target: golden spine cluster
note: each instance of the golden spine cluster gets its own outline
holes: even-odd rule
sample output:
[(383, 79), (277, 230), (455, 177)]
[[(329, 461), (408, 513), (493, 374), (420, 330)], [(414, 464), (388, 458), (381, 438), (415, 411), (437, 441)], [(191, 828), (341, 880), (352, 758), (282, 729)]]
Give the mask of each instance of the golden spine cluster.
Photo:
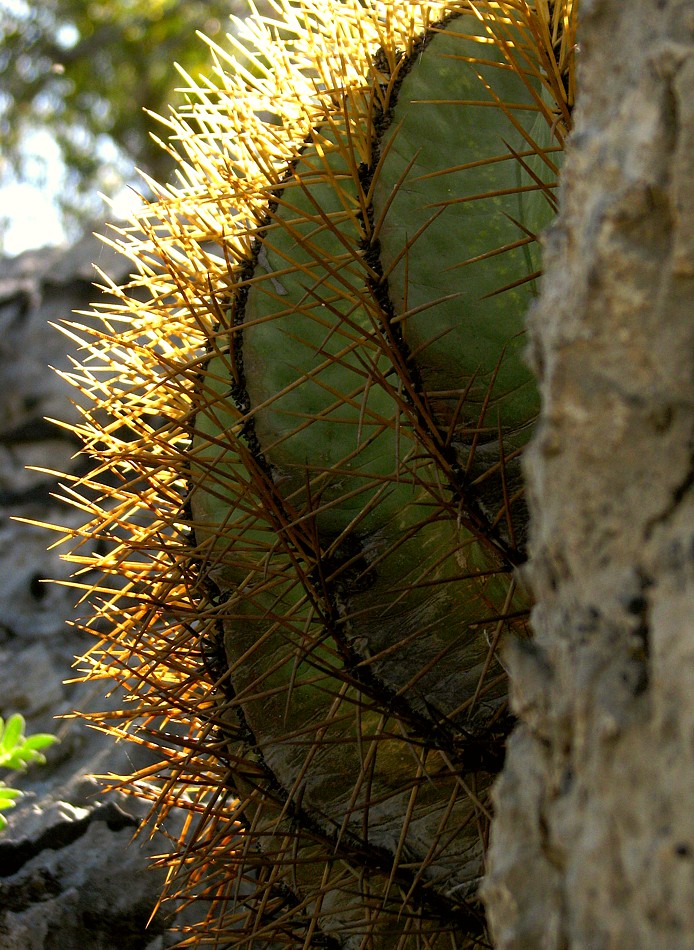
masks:
[(170, 863), (169, 896), (209, 903), (206, 921), (185, 936), (185, 945), (256, 947), (435, 948), (487, 946), (483, 913), (476, 899), (490, 817), (488, 794), (510, 723), (498, 646), (506, 635), (525, 636), (529, 603), (513, 572), (523, 558), (524, 516), (518, 462), (537, 410), (537, 394), (522, 358), (522, 321), (539, 272), (536, 236), (553, 213), (561, 154), (570, 126), (577, 5), (571, 0), (443, 3), (276, 0), (276, 17), (253, 16), (239, 25), (228, 52), (212, 44), (213, 80), (197, 83), (187, 75), (189, 106), (165, 120), (180, 179), (174, 187), (149, 183), (155, 196), (112, 243), (133, 262), (134, 278), (95, 306), (98, 332), (71, 322), (63, 328), (83, 349), (68, 377), (85, 405), (77, 432), (94, 463), (90, 475), (67, 481), (64, 497), (89, 517), (82, 529), (63, 530), (76, 571), (73, 583), (94, 607), (84, 624), (98, 639), (85, 658), (89, 677), (120, 684), (124, 709), (90, 717), (109, 731), (158, 750), (160, 762), (118, 783), (151, 801), (157, 823), (179, 806), (191, 815)]

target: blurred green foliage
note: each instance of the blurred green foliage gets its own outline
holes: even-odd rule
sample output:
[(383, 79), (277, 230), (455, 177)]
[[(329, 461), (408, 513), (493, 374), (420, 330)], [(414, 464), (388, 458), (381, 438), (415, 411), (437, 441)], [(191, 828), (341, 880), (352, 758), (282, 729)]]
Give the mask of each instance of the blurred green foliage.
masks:
[(9, 179), (40, 184), (47, 177), (46, 156), (32, 152), (31, 143), (37, 132), (47, 132), (57, 145), (65, 170), (61, 192), (55, 197), (67, 225), (92, 216), (100, 207), (97, 191), (109, 191), (114, 181), (132, 179), (135, 165), (162, 182), (171, 174), (171, 160), (149, 135), (159, 130), (156, 121), (142, 110), (164, 115), (182, 98), (175, 88), (184, 84), (172, 64), (178, 61), (193, 78), (210, 68), (209, 50), (196, 34), (197, 30), (219, 41), (230, 28), (228, 14), (248, 12), (245, 0), (0, 0), (0, 183)]

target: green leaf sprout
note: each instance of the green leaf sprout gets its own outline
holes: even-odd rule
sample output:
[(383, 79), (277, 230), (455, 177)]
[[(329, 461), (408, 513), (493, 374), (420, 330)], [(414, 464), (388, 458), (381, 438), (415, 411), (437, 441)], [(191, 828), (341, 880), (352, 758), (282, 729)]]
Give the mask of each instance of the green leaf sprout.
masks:
[[(23, 716), (14, 713), (6, 721), (0, 716), (0, 767), (13, 771), (25, 770), (32, 763), (44, 764), (46, 760), (44, 755), (40, 750), (47, 748), (57, 741), (57, 737), (47, 733), (38, 733), (28, 737), (24, 735), (26, 723)], [(0, 780), (0, 812), (14, 807), (22, 792), (7, 786)], [(7, 820), (0, 813), (0, 831), (7, 827)]]

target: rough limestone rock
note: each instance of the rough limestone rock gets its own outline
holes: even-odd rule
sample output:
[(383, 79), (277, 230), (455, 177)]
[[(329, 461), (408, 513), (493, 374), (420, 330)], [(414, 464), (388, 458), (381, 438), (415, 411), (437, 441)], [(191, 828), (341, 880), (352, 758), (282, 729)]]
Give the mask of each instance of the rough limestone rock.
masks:
[(498, 950), (692, 950), (694, 946), (694, 326), (694, 8), (690, 0), (581, 0), (579, 95), (575, 131), (565, 167), (559, 220), (548, 235), (544, 288), (532, 319), (533, 358), (540, 378), (544, 410), (525, 464), (532, 516), (529, 579), (537, 599), (533, 620), (536, 642), (510, 656), (513, 703), (522, 723), (510, 741), (505, 768), (498, 786), (485, 894)]
[[(127, 772), (132, 768), (133, 753), (75, 719), (53, 720), (75, 709), (103, 707), (103, 688), (63, 682), (74, 675), (73, 659), (91, 645), (91, 639), (65, 621), (76, 621), (86, 606), (75, 607), (76, 591), (44, 580), (67, 577), (68, 571), (56, 551), (46, 550), (58, 537), (48, 530), (10, 520), (15, 516), (49, 523), (80, 525), (82, 514), (51, 496), (59, 489), (58, 480), (45, 472), (27, 471), (25, 466), (77, 472), (84, 463), (70, 434), (45, 421), (45, 416), (64, 421), (77, 421), (72, 388), (47, 366), (69, 371), (68, 352), (75, 346), (48, 324), (67, 319), (99, 297), (93, 261), (119, 282), (127, 278), (128, 264), (90, 234), (68, 251), (42, 249), (0, 262), (0, 716), (19, 712), (27, 719), (27, 732), (57, 732), (61, 743), (48, 750), (48, 763), (18, 776), (0, 776), (26, 793), (17, 808), (6, 813), (10, 826), (0, 834), (0, 950), (163, 950), (178, 939), (169, 933), (170, 916), (160, 910), (147, 926), (159, 896), (165, 872), (148, 869), (153, 857), (169, 849), (164, 834), (132, 840), (146, 812), (146, 805), (113, 793), (104, 794), (91, 774)], [(175, 815), (168, 832), (177, 833)]]

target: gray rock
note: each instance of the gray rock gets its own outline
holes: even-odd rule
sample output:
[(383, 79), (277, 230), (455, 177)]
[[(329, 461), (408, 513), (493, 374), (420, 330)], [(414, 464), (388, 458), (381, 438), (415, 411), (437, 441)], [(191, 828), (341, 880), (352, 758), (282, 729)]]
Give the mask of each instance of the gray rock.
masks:
[(0, 652), (0, 694), (3, 708), (31, 717), (57, 706), (63, 698), (63, 688), (61, 683), (55, 681), (55, 664), (48, 649), (41, 643), (35, 643), (13, 656), (9, 650)]
[(163, 846), (162, 836), (143, 843), (132, 843), (132, 837), (141, 821), (112, 799), (90, 807), (77, 807), (67, 802), (48, 798), (22, 809), (11, 826), (14, 830), (0, 841), (0, 949), (5, 950), (113, 950), (144, 950), (155, 935), (161, 936), (161, 947), (171, 946), (172, 938), (163, 932), (170, 922), (164, 913), (156, 913), (148, 929), (148, 923), (163, 883), (163, 871), (154, 872), (146, 864)]
[[(90, 264), (94, 260), (118, 282), (126, 280), (130, 265), (90, 235), (68, 250), (33, 251), (0, 263), (0, 716), (21, 712), (27, 720), (27, 732), (56, 732), (61, 742), (48, 750), (46, 766), (32, 766), (26, 773), (0, 777), (25, 793), (17, 808), (5, 813), (10, 826), (0, 834), (0, 950), (165, 950), (179, 938), (169, 932), (171, 918), (160, 908), (149, 923), (161, 891), (166, 871), (149, 869), (154, 856), (169, 850), (169, 839), (161, 832), (150, 839), (148, 830), (132, 842), (146, 811), (144, 804), (114, 793), (104, 794), (90, 774), (124, 773), (147, 764), (149, 753), (118, 743), (75, 718), (55, 720), (76, 710), (105, 709), (104, 684), (66, 683), (75, 676), (74, 659), (91, 647), (91, 639), (73, 624), (88, 608), (75, 605), (79, 592), (45, 579), (66, 580), (71, 568), (60, 559), (60, 547), (48, 550), (61, 536), (36, 522), (75, 528), (84, 523), (85, 514), (55, 496), (64, 494), (53, 471), (76, 472), (85, 464), (72, 434), (44, 420), (45, 415), (68, 423), (77, 420), (73, 388), (47, 366), (68, 370), (75, 345), (47, 324), (72, 318), (73, 309), (84, 310), (102, 295), (90, 283), (98, 277)], [(177, 835), (183, 817), (173, 813), (166, 833)], [(186, 922), (193, 922), (195, 912), (187, 912)], [(120, 703), (116, 695), (110, 701), (115, 708)]]

